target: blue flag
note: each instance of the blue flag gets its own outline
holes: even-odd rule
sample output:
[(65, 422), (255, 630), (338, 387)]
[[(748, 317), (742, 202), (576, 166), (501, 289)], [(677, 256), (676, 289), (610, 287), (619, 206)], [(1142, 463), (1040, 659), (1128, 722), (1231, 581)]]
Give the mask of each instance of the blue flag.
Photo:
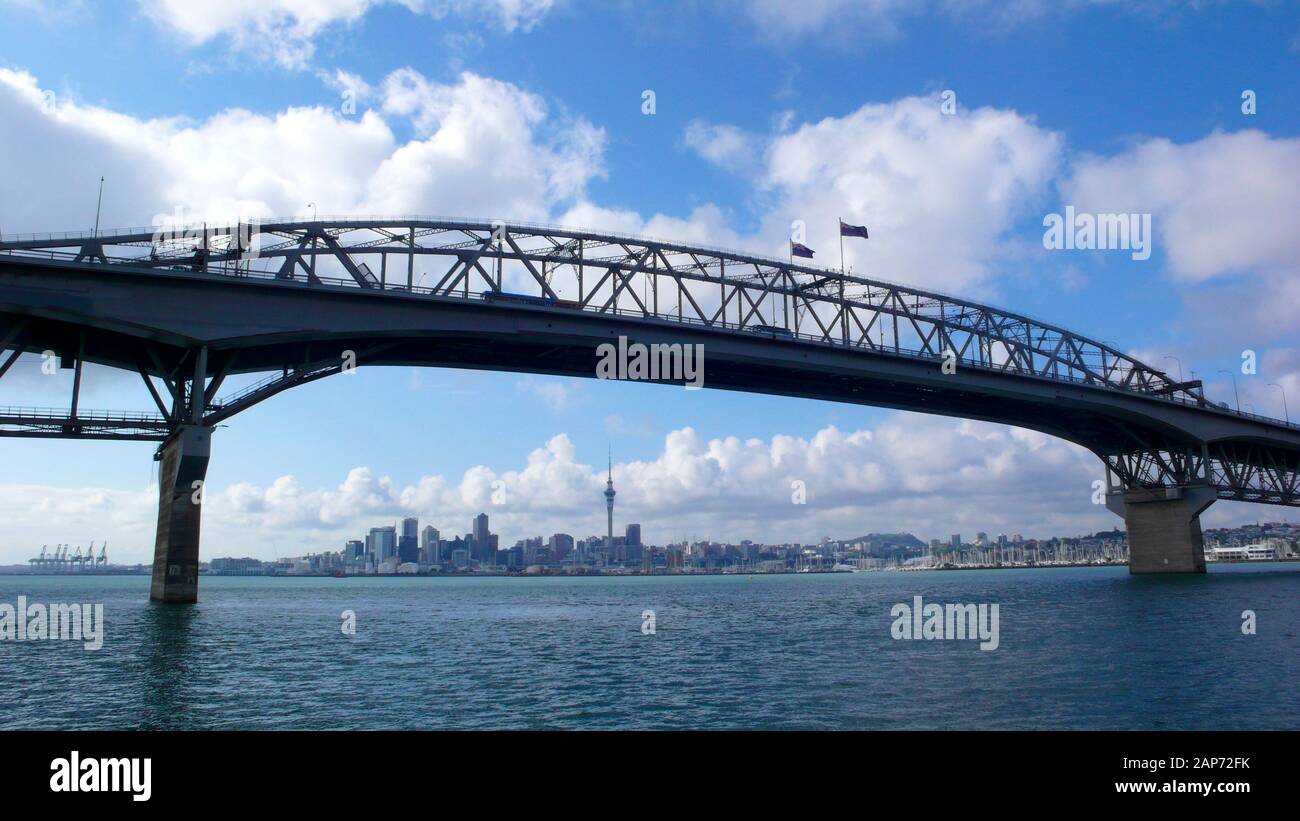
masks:
[(840, 236), (868, 238), (868, 229), (864, 226), (852, 225), (840, 220)]
[(792, 256), (801, 257), (811, 259), (814, 257), (814, 251), (805, 245), (797, 242), (791, 241), (790, 247)]

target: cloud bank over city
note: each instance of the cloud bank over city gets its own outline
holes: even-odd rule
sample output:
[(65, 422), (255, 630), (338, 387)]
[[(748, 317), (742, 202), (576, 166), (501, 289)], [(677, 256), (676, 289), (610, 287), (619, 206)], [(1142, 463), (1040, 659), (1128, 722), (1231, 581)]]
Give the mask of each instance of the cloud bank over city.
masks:
[[(615, 463), (616, 527), (640, 522), (647, 543), (710, 539), (718, 541), (816, 542), (825, 536), (845, 538), (895, 530), (909, 522), (925, 538), (948, 538), (948, 530), (1023, 532), (1026, 537), (1086, 533), (1111, 527), (1119, 520), (1088, 501), (1101, 470), (1096, 458), (1079, 447), (1040, 434), (986, 423), (897, 417), (871, 429), (848, 431), (826, 426), (810, 438), (777, 434), (769, 439), (705, 438), (689, 427), (668, 431), (654, 460)], [(372, 528), (412, 515), (450, 535), (468, 532), (472, 516), (486, 511), (504, 546), (526, 537), (564, 532), (580, 538), (603, 533), (605, 466), (582, 463), (569, 436), (557, 433), (516, 466), (475, 466), (457, 478), (431, 474), (402, 486), (372, 467), (355, 467), (332, 488), (319, 484), (320, 477), (282, 476), (264, 487), (242, 482), (206, 490), (204, 500), (204, 550), (268, 558), (308, 544), (332, 549)], [(117, 561), (149, 561), (157, 501), (156, 486), (134, 490), (60, 489), (11, 483), (0, 485), (0, 516), (7, 522), (6, 537), (19, 544), (50, 543), (62, 532), (88, 533), (109, 541)], [(26, 559), (19, 555), (0, 555), (0, 562)]]

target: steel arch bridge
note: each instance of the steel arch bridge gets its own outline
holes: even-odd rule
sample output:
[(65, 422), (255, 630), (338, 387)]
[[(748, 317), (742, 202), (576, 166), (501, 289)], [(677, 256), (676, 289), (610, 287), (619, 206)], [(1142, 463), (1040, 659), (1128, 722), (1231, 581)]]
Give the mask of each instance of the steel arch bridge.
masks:
[[(440, 218), (349, 217), (0, 237), (0, 379), (24, 352), (54, 352), (75, 374), (67, 408), (0, 407), (0, 436), (157, 440), (169, 485), (162, 487), (155, 597), (161, 599), (159, 575), (197, 573), (198, 508), (181, 510), (176, 482), (204, 474), (213, 426), (281, 391), (361, 365), (433, 365), (595, 377), (595, 346), (620, 338), (650, 344), (702, 344), (708, 352), (705, 386), (866, 404), (1000, 422), (1039, 430), (1086, 446), (1106, 463), (1109, 507), (1129, 520), (1133, 572), (1202, 569), (1198, 513), (1217, 498), (1300, 506), (1300, 426), (1207, 402), (1200, 381), (1181, 381), (1121, 351), (1058, 326), (953, 296), (752, 254), (641, 237), (506, 221)], [(136, 371), (158, 413), (88, 411), (78, 406), (83, 361)], [(192, 528), (193, 557), (168, 563), (166, 552)], [(221, 393), (227, 376), (265, 372), (265, 378), (239, 390)], [(1144, 549), (1145, 542), (1167, 543), (1170, 529), (1180, 532), (1178, 550)]]

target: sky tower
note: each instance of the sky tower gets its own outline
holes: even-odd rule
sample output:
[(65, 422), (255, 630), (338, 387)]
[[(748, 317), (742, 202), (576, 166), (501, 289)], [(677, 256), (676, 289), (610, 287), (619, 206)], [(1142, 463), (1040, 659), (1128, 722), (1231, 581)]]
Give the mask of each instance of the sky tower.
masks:
[(612, 449), (609, 455), (607, 481), (607, 486), (604, 492), (607, 509), (607, 534), (605, 543), (606, 561), (612, 556), (613, 544), (613, 519), (614, 499), (616, 494), (612, 481)]

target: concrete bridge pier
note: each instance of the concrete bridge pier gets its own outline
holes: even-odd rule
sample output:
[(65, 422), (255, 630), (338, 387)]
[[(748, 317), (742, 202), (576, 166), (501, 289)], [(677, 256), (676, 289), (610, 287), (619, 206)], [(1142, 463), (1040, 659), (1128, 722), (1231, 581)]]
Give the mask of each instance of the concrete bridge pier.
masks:
[(1143, 488), (1110, 492), (1106, 499), (1107, 508), (1125, 520), (1127, 528), (1131, 574), (1174, 574), (1205, 573), (1204, 543), (1198, 515), (1218, 498), (1216, 490), (1206, 485), (1190, 485), (1147, 489)]
[(168, 603), (193, 603), (197, 601), (202, 494), (209, 460), (212, 428), (193, 424), (179, 426), (160, 448), (159, 510), (150, 600)]

